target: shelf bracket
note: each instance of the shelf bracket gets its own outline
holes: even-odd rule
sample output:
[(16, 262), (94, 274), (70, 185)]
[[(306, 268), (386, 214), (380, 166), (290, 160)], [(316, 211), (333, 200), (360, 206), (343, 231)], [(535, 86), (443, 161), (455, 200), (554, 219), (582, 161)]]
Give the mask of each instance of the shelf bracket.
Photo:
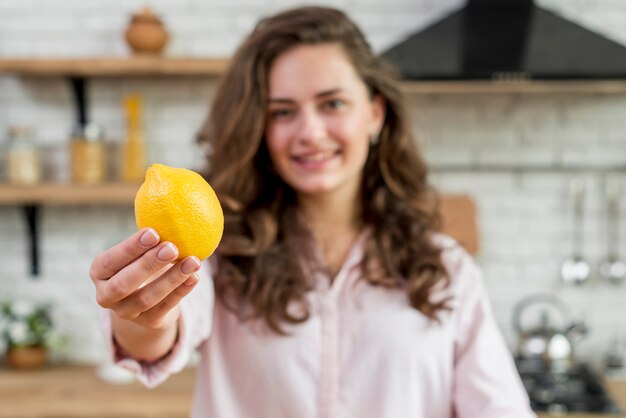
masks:
[(76, 113), (76, 123), (75, 127), (82, 133), (87, 123), (87, 117), (88, 113), (86, 93), (86, 81), (84, 77), (78, 76), (70, 76), (69, 80), (71, 84), (73, 94)]
[(27, 225), (28, 231), (30, 262), (30, 272), (33, 277), (39, 276), (40, 270), (40, 260), (38, 224), (39, 205), (24, 205), (22, 209)]

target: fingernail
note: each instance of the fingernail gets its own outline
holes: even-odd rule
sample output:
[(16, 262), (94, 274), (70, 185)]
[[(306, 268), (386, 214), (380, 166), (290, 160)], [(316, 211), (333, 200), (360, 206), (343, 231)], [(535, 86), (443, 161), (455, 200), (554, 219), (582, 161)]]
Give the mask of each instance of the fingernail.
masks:
[(149, 247), (155, 245), (159, 240), (159, 236), (155, 230), (151, 228), (149, 228), (142, 234), (139, 240), (142, 245), (146, 247)]
[(162, 261), (169, 261), (177, 257), (178, 255), (178, 251), (176, 247), (171, 243), (167, 243), (159, 250), (157, 254), (157, 258)]
[(184, 260), (184, 261), (181, 267), (181, 270), (183, 274), (190, 274), (198, 270), (200, 266), (200, 261), (197, 257), (193, 256), (191, 256)]
[(191, 286), (195, 285), (198, 281), (199, 280), (197, 275), (195, 273), (191, 275), (184, 283), (185, 286)]

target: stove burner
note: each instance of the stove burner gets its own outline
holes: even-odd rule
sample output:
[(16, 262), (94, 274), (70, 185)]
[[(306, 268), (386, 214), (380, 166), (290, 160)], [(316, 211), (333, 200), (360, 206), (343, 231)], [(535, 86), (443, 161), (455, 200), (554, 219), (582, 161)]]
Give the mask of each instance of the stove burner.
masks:
[(562, 414), (574, 412), (580, 412), (612, 414), (620, 414), (622, 411), (612, 400), (599, 379), (586, 364), (579, 364), (568, 371), (563, 373), (555, 373), (544, 370), (540, 370), (534, 365), (518, 361), (517, 366), (524, 385), (528, 393), (533, 410), (539, 412), (546, 412), (556, 414)]

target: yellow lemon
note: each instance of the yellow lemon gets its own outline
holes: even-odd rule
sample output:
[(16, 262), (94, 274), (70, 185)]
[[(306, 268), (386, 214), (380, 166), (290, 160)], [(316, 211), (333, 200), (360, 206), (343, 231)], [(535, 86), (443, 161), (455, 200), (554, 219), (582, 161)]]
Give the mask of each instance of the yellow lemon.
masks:
[(137, 228), (152, 227), (157, 231), (163, 241), (170, 241), (178, 247), (180, 259), (192, 255), (202, 260), (210, 256), (218, 245), (222, 237), (224, 221), (222, 208), (213, 189), (198, 173), (187, 169), (171, 167), (159, 164), (153, 164), (147, 170), (144, 182), (136, 194), (134, 205)]

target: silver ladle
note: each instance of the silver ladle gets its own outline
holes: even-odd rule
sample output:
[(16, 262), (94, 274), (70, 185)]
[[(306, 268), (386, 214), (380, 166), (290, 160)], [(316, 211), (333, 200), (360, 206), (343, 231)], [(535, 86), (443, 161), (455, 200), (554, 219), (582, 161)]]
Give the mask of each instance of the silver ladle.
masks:
[(590, 275), (591, 269), (589, 264), (582, 255), (582, 250), (584, 227), (584, 210), (585, 184), (583, 179), (575, 179), (570, 182), (569, 193), (573, 203), (574, 212), (572, 218), (573, 222), (572, 229), (573, 251), (572, 255), (562, 263), (561, 270), (561, 278), (566, 284), (573, 285), (580, 285), (587, 281)]
[(626, 263), (620, 260), (618, 255), (619, 247), (619, 206), (621, 183), (616, 179), (607, 178), (605, 188), (607, 207), (607, 257), (599, 264), (598, 271), (599, 276), (604, 280), (615, 285), (620, 285), (626, 277)]

